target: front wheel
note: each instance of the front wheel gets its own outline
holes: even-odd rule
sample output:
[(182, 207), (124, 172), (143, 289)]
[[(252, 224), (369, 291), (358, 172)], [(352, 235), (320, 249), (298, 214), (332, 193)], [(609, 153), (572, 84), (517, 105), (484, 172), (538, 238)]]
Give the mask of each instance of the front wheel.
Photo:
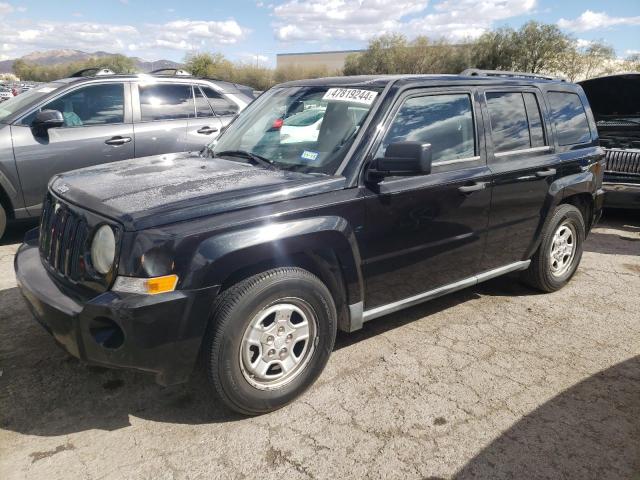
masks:
[(570, 280), (575, 273), (580, 262), (583, 252), (583, 245), (585, 238), (585, 223), (581, 211), (572, 205), (562, 204), (552, 213), (543, 227), (541, 244), (532, 258), (528, 270), (524, 272), (524, 279), (531, 286), (545, 292), (551, 292), (559, 290)]
[(260, 273), (243, 281), (223, 292), (214, 305), (211, 330), (206, 346), (208, 353), (206, 358), (208, 375), (219, 397), (231, 408), (243, 414), (254, 415), (270, 412), (285, 405), (303, 393), (321, 373), (334, 346), (337, 325), (335, 305), (328, 289), (317, 277), (305, 270), (293, 267), (283, 267)]

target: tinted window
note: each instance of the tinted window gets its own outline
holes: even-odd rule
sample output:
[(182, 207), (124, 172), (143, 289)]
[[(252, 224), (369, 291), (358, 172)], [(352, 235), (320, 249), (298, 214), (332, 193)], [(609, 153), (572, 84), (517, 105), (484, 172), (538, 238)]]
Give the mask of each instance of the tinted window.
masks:
[(431, 144), (433, 162), (445, 161), (473, 157), (475, 153), (474, 131), (471, 101), (469, 94), (454, 94), (450, 95), (436, 95), (408, 98), (398, 112), (392, 123), (376, 156), (382, 156), (389, 144), (401, 141), (419, 141)]
[[(77, 89), (42, 106), (40, 110), (57, 110), (62, 113), (66, 127), (124, 123), (124, 84), (115, 84), (92, 85)], [(30, 125), (38, 112), (34, 112), (23, 119), (22, 124)]]
[(213, 111), (207, 100), (200, 90), (198, 86), (194, 86), (195, 100), (196, 113), (197, 117), (210, 117), (214, 116)]
[(501, 152), (513, 150), (525, 149), (530, 147), (530, 142), (529, 131), (523, 97), (521, 93), (500, 93), (490, 92), (486, 94), (490, 117), (492, 136), (495, 152)]
[(534, 93), (524, 92), (523, 96), (526, 108), (530, 133), (530, 141), (531, 147), (539, 147), (545, 145), (545, 137), (538, 102)]
[(591, 136), (587, 118), (582, 102), (577, 94), (564, 92), (549, 92), (549, 98), (552, 118), (555, 124), (559, 145), (569, 145), (590, 142)]
[(140, 95), (141, 119), (143, 121), (165, 120), (189, 118), (194, 116), (194, 107), (192, 89), (190, 85), (154, 84), (156, 85), (147, 85), (139, 87)]
[(209, 87), (202, 87), (202, 90), (208, 99), (214, 111), (218, 115), (235, 115), (239, 110), (238, 106), (211, 88)]

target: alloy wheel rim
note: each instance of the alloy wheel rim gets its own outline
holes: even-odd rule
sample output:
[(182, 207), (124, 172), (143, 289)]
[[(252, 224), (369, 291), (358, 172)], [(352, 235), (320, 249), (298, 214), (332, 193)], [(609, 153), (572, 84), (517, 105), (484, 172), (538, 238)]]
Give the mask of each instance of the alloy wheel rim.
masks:
[(555, 231), (552, 241), (549, 255), (551, 272), (554, 276), (559, 277), (563, 275), (570, 269), (576, 254), (576, 246), (577, 236), (575, 228), (570, 222), (565, 221)]
[(245, 330), (240, 348), (240, 363), (242, 372), (247, 382), (259, 390), (270, 390), (280, 388), (294, 380), (305, 368), (313, 354), (317, 332), (317, 320), (312, 308), (303, 300), (295, 298), (287, 298), (270, 305), (255, 315)]

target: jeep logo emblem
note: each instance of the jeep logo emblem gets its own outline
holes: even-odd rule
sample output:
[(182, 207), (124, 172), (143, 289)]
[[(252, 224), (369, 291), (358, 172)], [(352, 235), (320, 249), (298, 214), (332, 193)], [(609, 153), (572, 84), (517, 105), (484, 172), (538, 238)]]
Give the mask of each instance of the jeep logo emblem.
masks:
[(70, 189), (70, 187), (66, 184), (62, 184), (58, 186), (56, 186), (56, 191), (57, 189), (58, 193), (63, 194), (69, 191)]

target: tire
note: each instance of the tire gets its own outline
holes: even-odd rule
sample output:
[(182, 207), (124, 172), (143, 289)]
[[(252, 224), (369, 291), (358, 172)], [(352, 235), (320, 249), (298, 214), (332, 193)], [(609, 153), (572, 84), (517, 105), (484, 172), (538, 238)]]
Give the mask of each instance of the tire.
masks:
[[(541, 244), (532, 258), (529, 268), (525, 271), (523, 276), (526, 283), (535, 288), (544, 292), (554, 292), (565, 286), (575, 273), (582, 257), (585, 237), (585, 220), (579, 209), (572, 205), (562, 204), (555, 209), (549, 216), (543, 227)], [(556, 255), (552, 257), (552, 249)]]
[[(332, 296), (322, 281), (308, 271), (294, 267), (282, 267), (263, 272), (240, 282), (222, 293), (213, 306), (211, 323), (205, 344), (205, 359), (208, 377), (220, 399), (230, 408), (244, 415), (259, 415), (281, 408), (302, 394), (317, 378), (323, 370), (334, 347), (337, 327), (336, 310)], [(309, 337), (304, 341), (305, 327)]]
[(6, 230), (7, 220), (6, 212), (2, 204), (0, 204), (0, 240), (1, 240)]

